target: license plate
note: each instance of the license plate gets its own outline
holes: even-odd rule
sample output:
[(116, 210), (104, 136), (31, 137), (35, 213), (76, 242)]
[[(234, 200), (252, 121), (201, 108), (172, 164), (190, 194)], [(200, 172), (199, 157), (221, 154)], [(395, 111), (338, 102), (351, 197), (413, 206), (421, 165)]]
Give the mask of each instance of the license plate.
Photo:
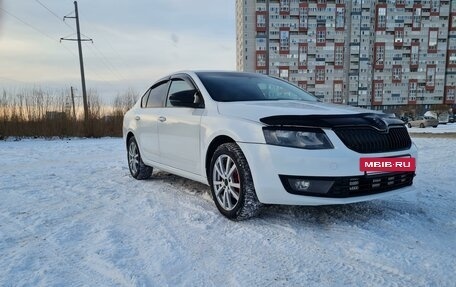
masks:
[(416, 159), (411, 157), (384, 157), (380, 158), (360, 158), (359, 166), (361, 171), (368, 173), (395, 172), (412, 171), (416, 171)]

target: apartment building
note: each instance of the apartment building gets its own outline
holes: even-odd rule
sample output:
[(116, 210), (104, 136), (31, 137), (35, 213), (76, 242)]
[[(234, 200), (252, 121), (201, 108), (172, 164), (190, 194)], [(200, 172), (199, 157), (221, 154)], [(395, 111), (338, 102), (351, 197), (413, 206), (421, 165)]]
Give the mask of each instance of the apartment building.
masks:
[(236, 0), (237, 48), (237, 70), (262, 73), (286, 79), (307, 90), (325, 102), (355, 105), (380, 109), (389, 109), (410, 104), (414, 105), (453, 104), (456, 92), (456, 1), (366, 0), (345, 1), (341, 0), (330, 1), (320, 0), (311, 1), (295, 0)]

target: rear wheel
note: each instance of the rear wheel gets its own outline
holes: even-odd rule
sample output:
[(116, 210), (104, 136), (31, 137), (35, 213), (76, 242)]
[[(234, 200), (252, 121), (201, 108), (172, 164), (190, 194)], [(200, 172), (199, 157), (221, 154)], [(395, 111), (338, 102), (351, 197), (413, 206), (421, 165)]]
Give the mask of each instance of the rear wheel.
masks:
[(424, 128), (425, 127), (423, 123), (421, 123), (419, 127), (422, 128)]
[(249, 166), (245, 157), (238, 145), (234, 143), (226, 143), (217, 148), (212, 158), (210, 168), (210, 181), (212, 197), (219, 211), (228, 218), (234, 220), (241, 220), (250, 218), (258, 214), (262, 206), (257, 197), (254, 186)]
[(410, 129), (412, 126), (409, 122), (407, 125)]
[(134, 136), (129, 139), (127, 147), (127, 153), (129, 169), (132, 176), (136, 179), (141, 180), (150, 178), (151, 174), (152, 174), (153, 168), (144, 164), (141, 157), (138, 145), (136, 141)]

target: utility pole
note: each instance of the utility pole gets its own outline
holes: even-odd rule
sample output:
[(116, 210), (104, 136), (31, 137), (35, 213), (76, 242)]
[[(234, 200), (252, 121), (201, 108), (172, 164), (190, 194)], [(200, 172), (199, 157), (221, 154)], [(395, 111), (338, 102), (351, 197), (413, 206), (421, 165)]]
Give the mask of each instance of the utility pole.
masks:
[(75, 121), (76, 119), (75, 106), (74, 93), (72, 85), (71, 88), (71, 95), (73, 110), (73, 115)]
[(82, 49), (82, 42), (85, 41), (90, 41), (93, 43), (93, 39), (81, 39), (80, 26), (79, 21), (78, 8), (77, 1), (74, 1), (75, 11), (75, 16), (64, 16), (63, 21), (67, 18), (75, 19), (76, 21), (77, 39), (63, 38), (60, 39), (60, 41), (77, 41), (78, 43), (79, 56), (81, 77), (82, 91), (84, 110), (84, 119), (86, 127), (87, 132), (89, 116), (87, 96), (86, 89), (84, 69)]

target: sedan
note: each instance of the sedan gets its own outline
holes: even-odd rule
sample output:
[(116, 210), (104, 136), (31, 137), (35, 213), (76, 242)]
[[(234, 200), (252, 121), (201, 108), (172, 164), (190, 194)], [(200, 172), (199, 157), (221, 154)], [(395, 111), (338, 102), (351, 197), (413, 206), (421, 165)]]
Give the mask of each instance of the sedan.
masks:
[(321, 102), (311, 94), (284, 80), (260, 74), (233, 72), (183, 71), (162, 78), (155, 82), (124, 116), (123, 135), (127, 151), (128, 163), (132, 177), (139, 180), (149, 179), (154, 168), (210, 185), (212, 197), (218, 210), (229, 219), (238, 220), (249, 218), (258, 214), (264, 204), (309, 205), (343, 204), (375, 199), (413, 189), (414, 171), (375, 173), (360, 170), (361, 158), (415, 158), (417, 151), (402, 121), (379, 112)]
[(435, 128), (438, 126), (439, 122), (439, 120), (432, 117), (426, 116), (420, 116), (413, 120), (407, 122), (407, 125), (409, 128), (414, 127), (418, 127), (423, 128), (431, 126)]

